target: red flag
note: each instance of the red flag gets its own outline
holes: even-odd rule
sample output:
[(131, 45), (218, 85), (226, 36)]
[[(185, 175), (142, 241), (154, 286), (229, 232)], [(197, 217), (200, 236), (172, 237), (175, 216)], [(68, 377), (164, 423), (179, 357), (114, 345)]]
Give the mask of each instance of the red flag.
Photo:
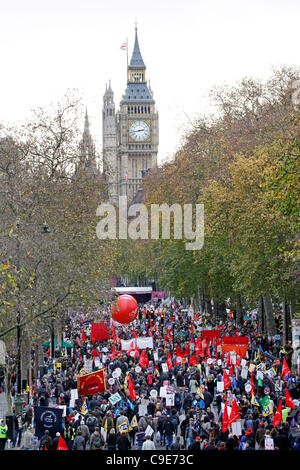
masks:
[(69, 449), (62, 436), (60, 434), (60, 437), (58, 443), (57, 450), (69, 450)]
[(91, 352), (91, 354), (95, 357), (99, 356), (99, 354), (97, 350), (95, 349), (94, 348)]
[(112, 333), (114, 340), (117, 335), (116, 334), (115, 327), (112, 323), (111, 328)]
[(230, 363), (230, 353), (228, 352), (226, 363), (226, 368), (228, 368)]
[(172, 366), (172, 361), (170, 352), (169, 351), (167, 361), (167, 365), (169, 370), (172, 369), (173, 365)]
[(45, 443), (43, 451), (44, 450), (48, 450), (46, 446), (46, 445)]
[(192, 332), (193, 334), (194, 329), (193, 331), (194, 324), (192, 320), (190, 327), (191, 334)]
[(194, 354), (190, 359), (190, 364), (193, 368), (194, 367), (198, 364), (199, 364), (199, 360), (196, 354)]
[(112, 352), (110, 355), (110, 359), (112, 360), (117, 356), (116, 345), (115, 347), (115, 343), (114, 341)]
[(128, 389), (130, 396), (131, 399), (134, 400), (136, 399), (136, 393), (135, 391), (133, 382), (130, 375), (127, 377), (129, 377), (128, 382)]
[(139, 354), (139, 349), (137, 345), (136, 346), (136, 347), (134, 351), (135, 351), (133, 358), (134, 356), (134, 358), (138, 357), (140, 353)]
[(254, 384), (253, 377), (254, 373), (252, 373), (251, 376), (251, 382), (250, 380), (251, 384), (251, 395), (254, 395), (255, 393), (254, 388)]
[(208, 358), (211, 358), (210, 349), (209, 351), (209, 347), (207, 344), (206, 350), (206, 354)]
[(234, 373), (233, 365), (231, 361), (230, 364), (229, 375), (231, 375), (231, 377)]
[(148, 332), (148, 336), (151, 337), (153, 336), (151, 331), (149, 328)]
[(110, 336), (108, 332), (107, 325), (103, 322), (98, 322), (94, 321), (92, 325), (91, 332), (91, 340), (94, 344), (95, 341), (100, 341), (108, 339), (110, 339)]
[(239, 419), (240, 419), (240, 416), (236, 399), (234, 399), (232, 406), (230, 415), (229, 420), (229, 425), (230, 425), (235, 422)]
[(137, 335), (135, 331), (134, 326), (132, 332), (133, 338), (137, 338)]
[(196, 342), (195, 346), (195, 350), (198, 355), (200, 355), (200, 351), (202, 350), (202, 346), (200, 340), (200, 339), (198, 336)]
[(287, 387), (286, 388), (285, 398), (286, 406), (292, 409), (296, 408), (296, 406), (291, 398), (290, 394)]
[(276, 427), (282, 420), (282, 399), (280, 399), (280, 401), (274, 417), (273, 422), (273, 426)]
[(241, 362), (240, 358), (237, 358), (236, 361), (236, 366), (240, 367), (241, 366)]
[(146, 366), (146, 364), (149, 368), (150, 364), (148, 358), (146, 354), (145, 350), (143, 350), (140, 356), (139, 363), (139, 365), (143, 368), (147, 367)]
[(127, 355), (130, 356), (130, 353), (136, 349), (135, 342), (136, 341), (132, 340), (129, 347), (127, 351)]
[(287, 383), (288, 378), (287, 375), (289, 376), (291, 375), (291, 371), (286, 361), (285, 356), (283, 359), (282, 374), (281, 374), (283, 378), (283, 380)]
[(229, 426), (228, 412), (227, 409), (227, 401), (225, 401), (225, 404), (223, 414), (222, 428), (222, 432), (224, 433), (228, 430)]
[(84, 331), (82, 330), (80, 331), (81, 335), (81, 341), (84, 342), (86, 341), (86, 337)]
[(224, 386), (224, 390), (225, 390), (231, 386), (231, 381), (226, 371), (227, 370), (224, 370), (223, 379)]

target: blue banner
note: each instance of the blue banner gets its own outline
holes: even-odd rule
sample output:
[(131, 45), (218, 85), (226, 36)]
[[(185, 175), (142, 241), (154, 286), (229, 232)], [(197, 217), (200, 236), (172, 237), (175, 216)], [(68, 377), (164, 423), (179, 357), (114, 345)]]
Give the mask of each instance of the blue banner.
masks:
[(40, 439), (44, 434), (47, 429), (49, 431), (49, 435), (53, 438), (55, 437), (57, 432), (62, 432), (62, 420), (63, 410), (58, 408), (42, 407), (34, 407), (34, 419), (35, 435)]

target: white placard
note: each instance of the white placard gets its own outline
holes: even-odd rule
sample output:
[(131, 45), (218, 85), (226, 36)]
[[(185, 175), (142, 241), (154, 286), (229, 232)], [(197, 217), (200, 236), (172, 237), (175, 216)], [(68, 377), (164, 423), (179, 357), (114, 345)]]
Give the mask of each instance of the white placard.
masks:
[(71, 389), (71, 390), (70, 407), (73, 408), (75, 407), (75, 400), (78, 399), (78, 389)]
[(263, 377), (264, 377), (262, 372), (258, 370), (257, 369), (256, 376), (257, 380), (258, 378), (263, 379)]
[(139, 407), (139, 412), (138, 410), (139, 416), (145, 416), (147, 413), (147, 405), (145, 404), (140, 404)]
[(100, 359), (98, 356), (94, 358), (95, 367), (101, 368), (102, 366), (100, 360)]
[(224, 385), (223, 381), (218, 381), (217, 384), (217, 391), (219, 392), (223, 392), (224, 390)]
[(154, 351), (153, 354), (154, 361), (156, 362), (160, 361), (159, 360), (157, 351)]
[(117, 376), (117, 378), (121, 376), (122, 374), (122, 370), (120, 368), (116, 368), (114, 372), (116, 372)]
[(243, 379), (247, 379), (248, 373), (248, 369), (247, 367), (243, 367), (241, 371), (241, 376)]
[(166, 406), (174, 406), (174, 394), (167, 394), (166, 397)]
[(231, 359), (233, 365), (237, 364), (236, 363), (236, 355), (233, 355)]
[(223, 360), (219, 359), (217, 361), (218, 366), (222, 366), (222, 361)]
[(136, 366), (135, 369), (136, 372), (139, 373), (142, 371), (141, 367), (140, 366)]
[(156, 389), (152, 389), (150, 392), (150, 396), (154, 398), (156, 398), (158, 394), (157, 390)]
[(245, 386), (245, 390), (248, 394), (251, 390), (251, 384), (250, 383), (246, 383)]
[(115, 383), (115, 379), (113, 378), (109, 378), (108, 381), (109, 384), (112, 385)]
[(231, 424), (232, 428), (232, 434), (237, 436), (238, 437), (242, 435), (242, 431), (241, 424), (240, 420), (237, 421)]
[(107, 360), (107, 356), (103, 354), (102, 357), (102, 363), (105, 364)]
[(160, 387), (160, 391), (159, 395), (161, 399), (162, 398), (166, 397), (167, 392), (166, 391), (166, 387)]
[(242, 367), (246, 367), (247, 361), (245, 359), (241, 359), (241, 365)]
[(117, 379), (119, 376), (117, 372), (116, 371), (115, 369), (112, 373), (112, 377), (115, 379)]
[(152, 436), (152, 435), (154, 431), (150, 425), (148, 425), (145, 431), (145, 436)]
[(265, 438), (265, 450), (274, 450), (274, 440), (272, 438), (266, 437)]
[(120, 400), (121, 402), (121, 396), (117, 393), (114, 394), (109, 397), (109, 400), (112, 404), (113, 405), (119, 402)]
[(163, 363), (161, 364), (162, 370), (164, 373), (168, 373), (168, 367), (166, 363)]

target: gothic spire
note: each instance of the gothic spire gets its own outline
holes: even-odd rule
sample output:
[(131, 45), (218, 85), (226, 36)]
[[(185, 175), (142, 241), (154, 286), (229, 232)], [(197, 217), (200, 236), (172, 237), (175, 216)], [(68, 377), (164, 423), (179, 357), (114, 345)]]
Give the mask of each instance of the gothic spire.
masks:
[(134, 47), (132, 55), (128, 69), (144, 69), (146, 68), (143, 60), (142, 57), (139, 46), (137, 30), (137, 25), (135, 28), (135, 40)]

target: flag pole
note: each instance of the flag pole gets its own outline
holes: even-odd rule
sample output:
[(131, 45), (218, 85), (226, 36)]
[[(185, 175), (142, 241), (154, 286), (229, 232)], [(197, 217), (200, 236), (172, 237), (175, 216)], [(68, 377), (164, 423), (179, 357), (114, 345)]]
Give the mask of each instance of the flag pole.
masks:
[(128, 80), (128, 36), (126, 39), (126, 47), (127, 61), (127, 72), (126, 70), (127, 76), (127, 82)]

